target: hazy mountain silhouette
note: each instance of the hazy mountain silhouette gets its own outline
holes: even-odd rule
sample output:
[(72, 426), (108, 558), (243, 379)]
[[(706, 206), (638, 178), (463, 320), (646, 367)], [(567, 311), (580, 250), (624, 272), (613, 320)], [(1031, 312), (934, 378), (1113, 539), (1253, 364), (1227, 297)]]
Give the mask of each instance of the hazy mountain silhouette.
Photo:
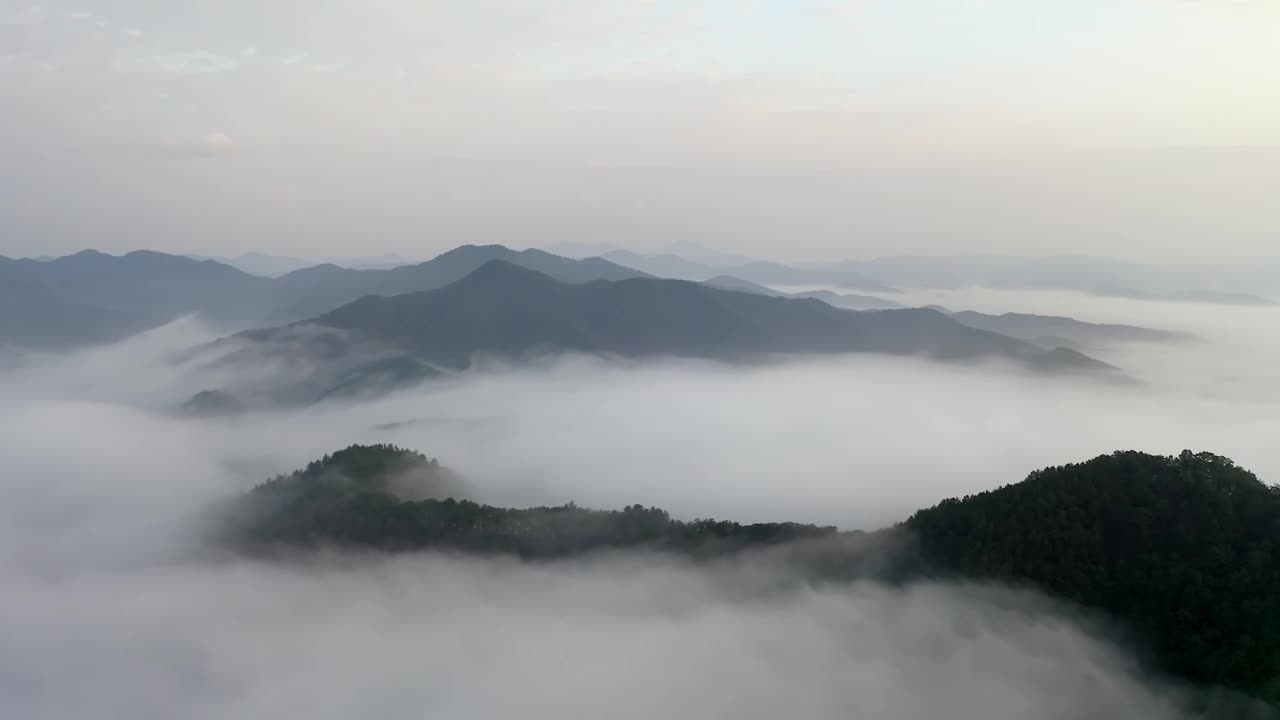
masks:
[(1013, 313), (998, 315), (985, 314), (972, 311), (950, 313), (951, 317), (968, 326), (1026, 340), (1045, 347), (1070, 347), (1080, 349), (1096, 348), (1118, 343), (1136, 342), (1159, 343), (1194, 341), (1195, 337), (1188, 334), (1120, 324), (1096, 324), (1079, 321), (1068, 317)]
[(758, 261), (725, 270), (726, 274), (765, 285), (791, 285), (795, 286), (814, 285), (823, 285), (853, 288), (874, 292), (895, 292), (894, 288), (883, 280), (873, 275), (837, 266), (830, 266), (807, 268), (795, 267), (771, 261)]
[(210, 259), (230, 266), (250, 274), (265, 277), (279, 277), (290, 272), (312, 266), (314, 262), (290, 256), (278, 256), (254, 252), (250, 252), (233, 257), (221, 257), (189, 256), (194, 259), (201, 260)]
[(0, 276), (5, 307), (0, 312), (0, 341), (19, 348), (58, 349), (111, 341), (194, 313), (223, 330), (233, 331), (313, 317), (369, 294), (391, 295), (443, 287), (462, 278), (488, 261), (499, 259), (538, 270), (564, 282), (579, 283), (595, 280), (646, 277), (643, 273), (596, 258), (573, 260), (537, 250), (514, 251), (502, 246), (462, 246), (423, 263), (383, 270), (345, 268), (334, 265), (318, 265), (274, 278), (252, 275), (220, 262), (147, 251), (114, 256), (91, 250), (45, 261), (0, 259)]
[(601, 254), (601, 257), (617, 264), (659, 277), (690, 280), (704, 280), (717, 274), (720, 270), (713, 266), (693, 261), (675, 254), (643, 255), (625, 250), (615, 250)]
[(900, 309), (908, 307), (900, 303), (873, 296), (850, 294), (843, 294), (827, 290), (822, 290), (794, 293), (784, 293), (760, 284), (727, 275), (719, 275), (704, 281), (704, 284), (721, 289), (763, 295), (801, 299), (816, 299), (840, 308), (860, 311), (867, 310)]
[(597, 280), (613, 280), (647, 276), (641, 272), (620, 266), (600, 258), (574, 260), (535, 249), (516, 251), (500, 245), (475, 246), (463, 245), (423, 263), (382, 270), (354, 270), (332, 265), (322, 265), (294, 272), (280, 278), (274, 320), (288, 322), (320, 314), (365, 295), (395, 295), (439, 288), (458, 281), (488, 262), (498, 260), (534, 270), (566, 283), (582, 283)]
[[(7, 263), (10, 273), (27, 283), (40, 286), (63, 303), (76, 305), (106, 313), (123, 313), (139, 320), (144, 327), (155, 326), (187, 314), (198, 313), (213, 323), (234, 326), (263, 317), (262, 308), (270, 304), (272, 280), (254, 276), (218, 262), (149, 251), (135, 251), (122, 256), (114, 256), (90, 250), (46, 261), (14, 260)], [(83, 341), (95, 341), (90, 336)]]
[(0, 257), (0, 346), (12, 346), (5, 354), (11, 358), (20, 357), (16, 348), (46, 351), (64, 350), (86, 345), (115, 341), (145, 329), (152, 324), (146, 314), (85, 304), (68, 298), (37, 280), (31, 279), (25, 269), (25, 263), (42, 264), (38, 261), (15, 261)]
[(829, 266), (828, 271), (876, 279), (889, 285), (942, 288), (986, 287), (1010, 289), (1052, 289), (1145, 300), (1202, 302), (1222, 304), (1259, 305), (1271, 304), (1280, 282), (1280, 267), (1259, 267), (1211, 268), (1199, 264), (1169, 265), (1080, 256), (1028, 257), (965, 255), (961, 256), (892, 256), (863, 261), (847, 261)]
[(957, 360), (990, 358), (1010, 360), (1041, 371), (1115, 371), (1109, 366), (1070, 350), (1047, 352), (1027, 342), (968, 327), (934, 310), (901, 310), (854, 314), (815, 300), (795, 300), (721, 290), (693, 282), (647, 278), (569, 284), (503, 261), (490, 261), (460, 281), (441, 289), (393, 296), (368, 296), (296, 326), (248, 332), (240, 338), (259, 343), (292, 343), (300, 328), (338, 330), (345, 344), (395, 349), (438, 368), (463, 369), (479, 354), (518, 359), (538, 354), (570, 351), (630, 357), (673, 356), (732, 360), (784, 354), (875, 352)]

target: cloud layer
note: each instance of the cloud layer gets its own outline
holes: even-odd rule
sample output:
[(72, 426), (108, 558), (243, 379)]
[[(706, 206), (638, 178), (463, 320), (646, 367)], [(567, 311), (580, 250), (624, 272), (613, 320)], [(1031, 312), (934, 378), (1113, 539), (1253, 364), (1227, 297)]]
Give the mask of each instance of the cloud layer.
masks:
[[(122, 344), (0, 373), (0, 582), (6, 593), (0, 621), (0, 714), (24, 718), (129, 717), (493, 717), (497, 715), (710, 718), (776, 717), (1179, 718), (1183, 692), (1141, 674), (1111, 628), (1028, 594), (956, 585), (804, 587), (769, 557), (697, 568), (667, 557), (627, 555), (541, 565), (424, 554), (397, 558), (320, 556), (270, 563), (223, 557), (200, 544), (208, 504), (354, 441), (393, 441), (434, 455), (466, 475), (479, 500), (508, 504), (660, 505), (683, 517), (810, 521), (874, 529), (942, 498), (1015, 482), (1033, 468), (1127, 447), (1166, 453), (1189, 447), (1226, 453), (1268, 480), (1280, 476), (1270, 445), (1277, 432), (1274, 350), (1257, 324), (1274, 322), (1274, 311), (1183, 306), (1156, 324), (1161, 305), (1075, 299), (1075, 309), (1092, 319), (1135, 320), (1203, 333), (1206, 345), (1117, 353), (1146, 385), (1127, 388), (1027, 377), (998, 368), (957, 368), (873, 356), (740, 368), (680, 362), (622, 366), (572, 358), (540, 368), (495, 368), (377, 401), (223, 420), (176, 420), (170, 410), (214, 378), (171, 361), (203, 336), (197, 324), (181, 323)], [(1010, 304), (1012, 296), (952, 295), (951, 302)], [(1049, 301), (1044, 295), (1018, 295), (1024, 306)]]

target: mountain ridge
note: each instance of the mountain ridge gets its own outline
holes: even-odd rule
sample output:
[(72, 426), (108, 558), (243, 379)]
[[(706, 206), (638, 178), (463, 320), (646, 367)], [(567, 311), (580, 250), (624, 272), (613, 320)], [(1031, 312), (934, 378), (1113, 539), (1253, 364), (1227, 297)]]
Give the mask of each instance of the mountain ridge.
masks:
[(736, 362), (805, 355), (864, 353), (922, 357), (953, 362), (996, 360), (1047, 374), (1077, 373), (1111, 379), (1124, 377), (1116, 368), (1069, 349), (1047, 351), (1020, 340), (966, 326), (935, 310), (909, 309), (859, 313), (839, 309), (819, 300), (780, 298), (723, 290), (695, 282), (647, 277), (573, 284), (500, 260), (492, 260), (459, 281), (442, 288), (390, 296), (368, 295), (312, 319), (240, 333), (226, 341), (233, 357), (287, 359), (308, 371), (309, 390), (286, 393), (292, 397), (323, 397), (335, 377), (342, 376), (349, 391), (358, 392), (363, 371), (381, 367), (377, 386), (384, 389), (470, 368), (478, 357), (517, 362), (566, 353), (633, 359), (672, 357)]

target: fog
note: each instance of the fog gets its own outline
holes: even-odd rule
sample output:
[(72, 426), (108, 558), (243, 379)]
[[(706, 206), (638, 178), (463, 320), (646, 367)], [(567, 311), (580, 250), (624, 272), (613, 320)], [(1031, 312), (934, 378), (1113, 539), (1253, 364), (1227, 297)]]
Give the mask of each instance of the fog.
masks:
[(869, 585), (840, 590), (753, 593), (747, 570), (709, 572), (631, 559), (601, 565), (524, 567), (502, 562), (413, 556), (389, 561), (295, 567), (236, 564), (87, 574), (58, 584), (27, 582), (16, 585), (6, 597), (0, 703), (8, 717), (453, 718), (531, 717), (716, 718), (813, 717), (1098, 718), (1175, 717), (1170, 697), (1138, 680), (1127, 660), (1036, 600), (989, 590), (921, 585), (901, 592)]
[(574, 357), (522, 369), (494, 365), (377, 400), (215, 419), (177, 419), (172, 410), (193, 393), (228, 380), (223, 369), (174, 364), (181, 352), (208, 339), (197, 321), (187, 320), (122, 343), (0, 373), (0, 544), (0, 716), (31, 718), (126, 717), (491, 717), (518, 712), (529, 717), (732, 717), (1019, 718), (1176, 717), (1180, 691), (1135, 670), (1126, 647), (1077, 611), (1005, 589), (923, 584), (894, 589), (871, 583), (826, 589), (772, 582), (786, 570), (764, 561), (693, 567), (670, 558), (632, 555), (535, 565), (425, 554), (383, 559), (328, 556), (269, 562), (230, 558), (201, 547), (201, 519), (211, 503), (354, 442), (393, 442), (431, 455), (465, 476), (476, 500), (509, 506), (565, 502), (609, 509), (636, 502), (666, 508), (678, 517), (806, 521), (873, 530), (942, 499), (1016, 482), (1034, 469), (1125, 448), (1172, 454), (1186, 448), (1224, 453), (1270, 482), (1280, 477), (1280, 463), (1269, 448), (1279, 431), (1276, 341), (1264, 329), (1280, 327), (1280, 311), (986, 291), (929, 296), (953, 309), (1047, 311), (1196, 332), (1204, 342), (1173, 346), (1129, 346), (1098, 355), (1138, 380), (1128, 385), (1030, 376), (1002, 367), (945, 366), (909, 359), (863, 356), (734, 367), (682, 360), (628, 365)]

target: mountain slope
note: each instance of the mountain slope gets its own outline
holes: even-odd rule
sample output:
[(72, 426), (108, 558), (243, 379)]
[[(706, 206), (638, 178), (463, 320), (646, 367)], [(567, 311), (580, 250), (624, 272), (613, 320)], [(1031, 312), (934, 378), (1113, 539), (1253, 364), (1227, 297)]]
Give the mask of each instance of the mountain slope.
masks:
[(779, 297), (798, 299), (816, 299), (839, 308), (856, 311), (894, 309), (906, 309), (904, 304), (871, 296), (851, 294), (843, 294), (827, 290), (787, 293), (777, 291), (763, 285), (732, 276), (720, 275), (704, 281), (706, 285), (720, 289)]
[(366, 295), (407, 293), (442, 287), (460, 279), (490, 260), (501, 259), (543, 272), (562, 281), (574, 283), (646, 276), (598, 258), (572, 260), (537, 250), (515, 251), (496, 246), (461, 246), (423, 264), (380, 270), (359, 270), (330, 265), (315, 266), (274, 278), (252, 275), (219, 262), (143, 250), (116, 257), (91, 250), (50, 260), (12, 260), (0, 257), (0, 291), (7, 307), (0, 309), (0, 343), (54, 350), (109, 341), (192, 314), (228, 331), (296, 321), (323, 313)]
[(63, 301), (95, 309), (132, 314), (155, 326), (189, 313), (199, 313), (210, 321), (233, 326), (263, 319), (262, 308), (269, 303), (271, 280), (251, 275), (211, 260), (200, 261), (185, 257), (148, 251), (136, 251), (120, 257), (89, 250), (47, 261), (25, 260), (11, 261), (10, 270), (29, 283), (37, 284)]
[(545, 350), (616, 354), (633, 357), (660, 355), (713, 358), (730, 358), (786, 353), (871, 352), (920, 355), (950, 359), (1005, 358), (1039, 369), (1098, 370), (1108, 367), (1080, 355), (1052, 355), (1022, 341), (970, 328), (932, 310), (908, 310), (867, 313), (849, 313), (816, 300), (793, 300), (719, 290), (692, 282), (644, 278), (573, 285), (500, 261), (493, 261), (453, 285), (437, 290), (390, 297), (369, 296), (312, 320), (310, 324), (347, 331), (355, 338), (401, 348), (430, 362), (453, 368), (465, 368), (475, 353), (514, 357)]
[[(137, 313), (83, 304), (68, 299), (43, 284), (29, 279), (22, 270), (21, 262), (0, 258), (0, 344), (37, 351), (59, 351), (97, 343), (111, 342), (148, 328), (151, 324), (147, 318)], [(16, 350), (9, 353), (17, 357)]]
[[(1267, 698), (1280, 674), (1280, 552), (1273, 546), (1280, 529), (1280, 489), (1266, 486), (1224, 457), (1186, 452), (1175, 458), (1124, 451), (1078, 464), (1035, 471), (1025, 481), (922, 510), (897, 527), (867, 533), (783, 522), (749, 525), (713, 520), (682, 521), (657, 508), (632, 505), (620, 511), (590, 510), (573, 505), (520, 509), (485, 506), (467, 500), (464, 482), (441, 483), (456, 476), (422, 455), (390, 446), (352, 447), (294, 473), (270, 480), (228, 506), (220, 538), (245, 551), (331, 546), (390, 551), (438, 549), (481, 554), (510, 554), (535, 561), (626, 548), (655, 550), (706, 558), (749, 551), (752, 568), (780, 563), (788, 576), (810, 585), (883, 578), (905, 581), (944, 578), (1031, 585), (1062, 600), (1083, 605), (1125, 627), (1154, 668), (1215, 688), (1196, 699), (1192, 717), (1274, 717), (1274, 709), (1219, 690), (1222, 685)], [(403, 492), (405, 470), (416, 472), (412, 497)]]
[(938, 568), (967, 576), (1026, 582), (1083, 605), (1106, 610), (1136, 629), (1154, 648), (1164, 667), (1196, 680), (1252, 688), (1280, 678), (1280, 553), (1274, 546), (1280, 534), (1280, 490), (1265, 485), (1224, 457), (1186, 452), (1176, 458), (1125, 452), (1032, 473), (1024, 482), (959, 500), (953, 499), (914, 515), (905, 525), (918, 537), (924, 555)]
[(1129, 342), (1163, 343), (1192, 341), (1194, 337), (1187, 334), (1119, 324), (1098, 324), (1082, 322), (1068, 317), (1012, 313), (1006, 313), (998, 316), (970, 311), (950, 313), (952, 318), (968, 326), (1018, 338), (1049, 347), (1063, 346), (1083, 349), (1096, 348), (1118, 343)]
[(714, 267), (689, 260), (674, 254), (642, 255), (624, 250), (614, 250), (602, 254), (601, 257), (616, 264), (644, 272), (655, 276), (676, 279), (701, 280), (714, 276), (717, 272)]
[(574, 260), (535, 249), (516, 251), (500, 245), (477, 246), (465, 245), (446, 252), (424, 263), (383, 270), (355, 270), (328, 264), (293, 272), (280, 278), (277, 292), (275, 321), (288, 322), (321, 314), (365, 295), (394, 295), (440, 288), (458, 281), (488, 262), (499, 260), (540, 272), (565, 283), (582, 283), (597, 280), (615, 280), (647, 276), (643, 273), (597, 258)]

